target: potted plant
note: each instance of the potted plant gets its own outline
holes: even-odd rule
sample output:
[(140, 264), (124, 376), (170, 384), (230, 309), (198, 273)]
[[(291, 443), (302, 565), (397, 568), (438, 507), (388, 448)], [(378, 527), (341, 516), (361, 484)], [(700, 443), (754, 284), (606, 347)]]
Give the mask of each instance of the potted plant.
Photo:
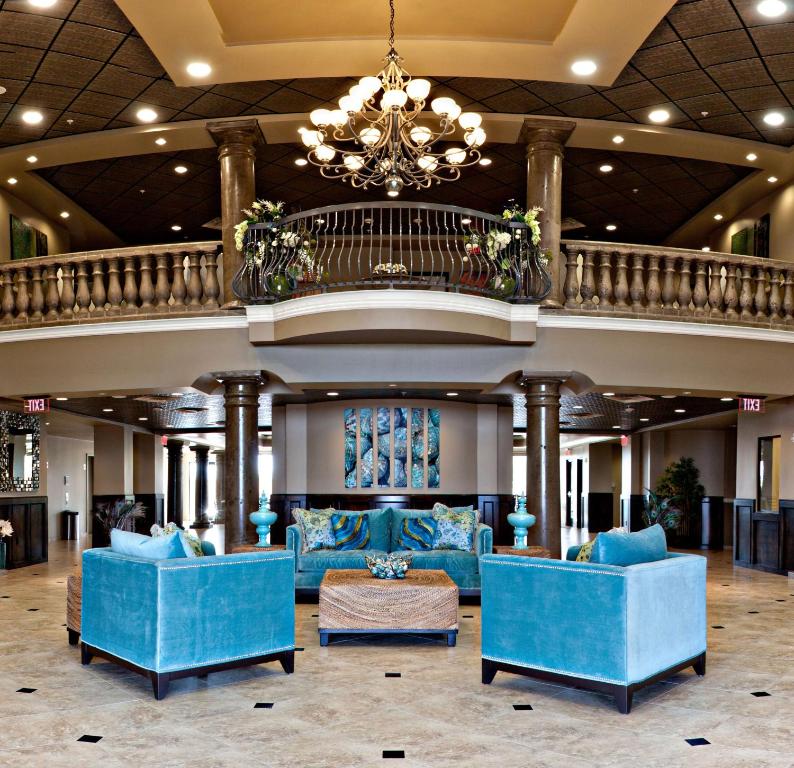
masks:
[(678, 460), (668, 465), (658, 482), (655, 493), (660, 497), (675, 498), (680, 508), (681, 514), (679, 522), (675, 530), (675, 542), (677, 546), (685, 547), (698, 546), (700, 540), (699, 533), (699, 527), (701, 503), (705, 493), (705, 489), (699, 481), (700, 473), (692, 457), (682, 457)]
[(9, 520), (0, 520), (0, 570), (4, 570), (6, 566), (6, 545), (5, 538), (10, 537), (13, 533), (13, 528)]
[(96, 526), (93, 534), (93, 546), (109, 545), (112, 529), (134, 530), (134, 519), (139, 519), (145, 517), (145, 509), (142, 503), (121, 499), (119, 499), (111, 503), (105, 503), (97, 505), (97, 511), (95, 517), (98, 524), (98, 530)]
[(663, 528), (666, 533), (677, 528), (681, 519), (681, 509), (675, 504), (677, 497), (667, 498), (663, 498), (649, 489), (646, 489), (647, 495), (644, 500), (643, 518), (644, 524), (648, 527), (658, 524)]

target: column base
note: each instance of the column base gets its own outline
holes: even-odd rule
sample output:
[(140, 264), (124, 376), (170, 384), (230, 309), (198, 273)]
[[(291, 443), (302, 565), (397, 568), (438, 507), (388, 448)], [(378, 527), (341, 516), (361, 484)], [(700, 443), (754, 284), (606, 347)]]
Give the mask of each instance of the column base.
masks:
[(200, 520), (195, 522), (190, 525), (190, 529), (208, 529), (213, 527), (213, 523), (208, 520)]

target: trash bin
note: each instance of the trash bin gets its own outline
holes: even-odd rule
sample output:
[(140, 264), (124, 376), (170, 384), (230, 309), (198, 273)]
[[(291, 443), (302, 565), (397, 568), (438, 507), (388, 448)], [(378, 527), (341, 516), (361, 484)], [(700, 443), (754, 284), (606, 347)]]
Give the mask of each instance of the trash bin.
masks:
[(67, 510), (62, 510), (62, 540), (78, 540), (78, 524), (79, 514), (77, 511)]

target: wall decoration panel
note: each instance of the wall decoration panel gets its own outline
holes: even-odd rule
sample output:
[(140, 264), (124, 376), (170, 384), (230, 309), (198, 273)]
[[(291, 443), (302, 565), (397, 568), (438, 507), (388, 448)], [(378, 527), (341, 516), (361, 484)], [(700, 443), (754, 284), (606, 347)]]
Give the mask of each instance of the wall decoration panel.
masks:
[(356, 410), (352, 408), (344, 409), (344, 435), (345, 447), (344, 456), (345, 488), (355, 488), (357, 485), (357, 419)]
[(359, 410), (360, 428), (359, 440), (360, 444), (360, 485), (363, 489), (373, 487), (373, 409), (369, 408), (363, 408)]
[(377, 410), (377, 467), (378, 487), (387, 488), (391, 486), (390, 466), (391, 448), (391, 428), (390, 409), (386, 407), (379, 407)]
[(408, 409), (404, 407), (394, 408), (394, 488), (406, 488), (408, 482), (407, 478), (408, 444)]
[(431, 407), (428, 411), (427, 442), (427, 482), (428, 488), (440, 488), (440, 409)]
[(423, 488), (425, 484), (425, 467), (424, 458), (425, 454), (424, 433), (424, 408), (411, 408), (411, 488)]

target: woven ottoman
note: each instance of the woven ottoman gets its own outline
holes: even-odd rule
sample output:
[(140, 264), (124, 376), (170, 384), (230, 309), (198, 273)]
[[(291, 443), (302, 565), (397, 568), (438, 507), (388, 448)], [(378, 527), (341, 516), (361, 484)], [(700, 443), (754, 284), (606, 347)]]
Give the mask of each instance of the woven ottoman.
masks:
[(329, 569), (325, 574), (319, 589), (319, 627), (320, 645), (327, 646), (331, 634), (440, 634), (446, 636), (448, 646), (455, 646), (458, 629), (458, 588), (445, 571), (411, 569), (402, 580), (384, 580), (373, 577), (368, 570)]
[(66, 620), (69, 643), (71, 645), (77, 645), (80, 636), (81, 628), (81, 612), (82, 580), (81, 575), (72, 575), (67, 578)]

